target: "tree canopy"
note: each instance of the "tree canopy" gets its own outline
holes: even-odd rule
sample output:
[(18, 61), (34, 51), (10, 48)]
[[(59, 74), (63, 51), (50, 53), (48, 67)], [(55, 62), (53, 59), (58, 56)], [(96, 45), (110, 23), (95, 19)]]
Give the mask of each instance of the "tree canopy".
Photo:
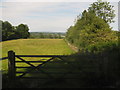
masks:
[[(66, 36), (66, 40), (70, 43), (78, 47), (80, 51), (81, 50), (87, 51), (86, 50), (90, 52), (98, 52), (104, 50), (105, 45), (108, 45), (105, 43), (108, 43), (114, 46), (114, 44), (116, 45), (117, 44), (118, 36), (117, 38), (117, 34), (114, 30), (113, 32), (111, 27), (110, 27), (108, 22), (103, 18), (102, 18), (94, 12), (89, 9), (88, 10), (84, 10), (81, 15), (81, 17), (77, 18), (77, 20), (74, 26), (70, 26), (67, 31)], [(96, 4), (97, 6), (95, 7), (102, 7), (98, 5), (103, 2), (99, 1), (98, 0), (97, 4), (96, 3), (96, 2), (91, 5), (93, 5)], [(112, 44), (114, 43), (112, 42), (116, 42), (116, 43)], [(102, 13), (103, 12), (99, 13), (102, 14)], [(105, 16), (106, 18), (108, 17), (106, 16)], [(98, 49), (95, 49), (96, 48)]]
[(1, 23), (1, 25), (2, 29), (1, 27), (2, 31), (2, 39), (3, 41), (8, 40), (17, 39), (24, 38), (28, 38), (29, 36), (30, 35), (28, 26), (24, 24), (21, 24), (17, 26), (12, 26), (12, 24), (11, 24), (7, 21), (2, 22), (4, 21), (0, 21)]
[(110, 2), (104, 2), (101, 0), (97, 0), (99, 1), (95, 2), (92, 4), (91, 5), (88, 9), (88, 11), (89, 11), (93, 12), (107, 23), (111, 23), (115, 21), (113, 20), (115, 16), (114, 12), (116, 11), (114, 10), (113, 9), (114, 6), (110, 5)]

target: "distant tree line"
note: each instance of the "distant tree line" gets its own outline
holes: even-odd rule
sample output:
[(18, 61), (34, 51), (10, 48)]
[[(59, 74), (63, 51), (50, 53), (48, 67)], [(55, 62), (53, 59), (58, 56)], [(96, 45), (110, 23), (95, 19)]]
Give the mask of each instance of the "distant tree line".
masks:
[(0, 25), (1, 23), (0, 28), (0, 29), (2, 33), (2, 41), (11, 40), (15, 39), (19, 39), (24, 38), (25, 39), (29, 37), (30, 35), (28, 26), (25, 24), (21, 24), (17, 26), (11, 26), (13, 25), (9, 22), (8, 21), (4, 21), (0, 20)]
[(65, 37), (65, 33), (57, 33), (43, 32), (30, 32), (30, 38), (36, 38), (49, 39), (61, 39)]

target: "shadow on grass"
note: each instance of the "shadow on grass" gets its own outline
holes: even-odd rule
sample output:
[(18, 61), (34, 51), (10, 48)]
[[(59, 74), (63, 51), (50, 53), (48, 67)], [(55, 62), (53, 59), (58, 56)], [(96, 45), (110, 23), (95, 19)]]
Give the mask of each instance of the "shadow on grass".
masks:
[[(120, 88), (120, 69), (119, 52), (117, 51), (113, 51), (115, 52), (106, 52), (97, 54), (89, 53), (77, 53), (73, 55), (71, 55), (67, 57), (62, 57), (63, 61), (61, 61), (58, 59), (57, 58), (51, 62), (46, 63), (41, 69), (43, 71), (38, 74), (34, 74), (30, 73), (29, 76), (36, 76), (36, 75), (43, 79), (35, 79), (36, 80), (29, 79), (31, 80), (23, 79), (19, 79), (14, 82), (8, 82), (8, 78), (7, 74), (3, 74), (3, 81), (2, 79), (3, 88)], [(51, 69), (49, 67), (55, 67)], [(28, 69), (24, 70), (27, 71), (28, 71)], [(53, 62), (56, 61), (55, 63)], [(57, 68), (60, 67), (59, 69)], [(61, 73), (63, 74), (58, 74)], [(43, 78), (48, 78), (46, 79)], [(61, 62), (63, 63), (60, 63)]]

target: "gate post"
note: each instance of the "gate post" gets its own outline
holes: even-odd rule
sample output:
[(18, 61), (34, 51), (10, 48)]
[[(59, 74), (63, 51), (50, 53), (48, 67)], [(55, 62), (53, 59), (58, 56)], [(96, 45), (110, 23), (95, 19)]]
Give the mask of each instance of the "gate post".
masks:
[(15, 65), (15, 51), (14, 53), (11, 49), (11, 51), (8, 51), (8, 78), (10, 82), (10, 84), (14, 84), (15, 80), (16, 73), (14, 72), (16, 72)]

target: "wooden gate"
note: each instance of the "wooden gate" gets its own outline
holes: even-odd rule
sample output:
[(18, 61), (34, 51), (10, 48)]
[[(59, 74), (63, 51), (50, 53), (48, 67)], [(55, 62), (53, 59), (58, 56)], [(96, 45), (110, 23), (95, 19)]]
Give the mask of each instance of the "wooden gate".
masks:
[[(18, 79), (51, 79), (64, 78), (65, 75), (71, 72), (71, 70), (72, 66), (68, 64), (71, 62), (68, 62), (64, 59), (62, 58), (66, 58), (69, 56), (65, 55), (15, 55), (15, 52), (11, 51), (9, 51), (8, 54), (8, 75), (10, 80), (12, 81)], [(26, 60), (23, 58), (28, 57), (34, 58), (32, 57), (38, 58), (42, 58), (42, 59), (35, 61), (37, 60)], [(21, 63), (19, 64), (22, 65), (24, 63), (30, 66), (18, 66), (17, 63)], [(19, 71), (16, 69), (24, 69), (24, 71)], [(30, 74), (32, 74), (27, 76), (28, 72)], [(34, 63), (37, 63), (37, 65), (34, 65)], [(44, 74), (45, 75), (40, 75), (40, 74)], [(45, 76), (46, 77), (41, 77), (41, 76)], [(37, 77), (35, 76), (36, 74), (37, 76)], [(55, 69), (57, 70), (52, 70)], [(60, 70), (61, 69), (63, 70)]]
[[(106, 75), (107, 68), (104, 68), (104, 67), (106, 64), (105, 60), (100, 58), (101, 56), (102, 55), (98, 56), (88, 55), (87, 56), (81, 55), (75, 55), (77, 56), (71, 55), (16, 55), (14, 51), (9, 51), (8, 53), (8, 57), (1, 58), (4, 59), (8, 59), (8, 77), (10, 81), (8, 81), (13, 83), (18, 80), (29, 80), (33, 79), (37, 81), (39, 79), (41, 83), (44, 80), (46, 80), (45, 83), (48, 82), (50, 83), (44, 84), (44, 82), (38, 87), (40, 87), (44, 85), (46, 88), (46, 85), (52, 85), (49, 87), (56, 85), (56, 87), (60, 87), (64, 85), (64, 87), (69, 87), (69, 86), (74, 87), (79, 87), (79, 83), (84, 84), (84, 79), (86, 80), (85, 82), (87, 82), (87, 78), (91, 83), (91, 79), (92, 81), (91, 76), (93, 79), (94, 75), (95, 77), (99, 77), (99, 74)], [(62, 82), (56, 84), (56, 80)], [(38, 60), (30, 60), (34, 58)], [(74, 85), (72, 86), (72, 82)], [(24, 65), (25, 64), (27, 65)], [(13, 85), (14, 87), (14, 84)]]

